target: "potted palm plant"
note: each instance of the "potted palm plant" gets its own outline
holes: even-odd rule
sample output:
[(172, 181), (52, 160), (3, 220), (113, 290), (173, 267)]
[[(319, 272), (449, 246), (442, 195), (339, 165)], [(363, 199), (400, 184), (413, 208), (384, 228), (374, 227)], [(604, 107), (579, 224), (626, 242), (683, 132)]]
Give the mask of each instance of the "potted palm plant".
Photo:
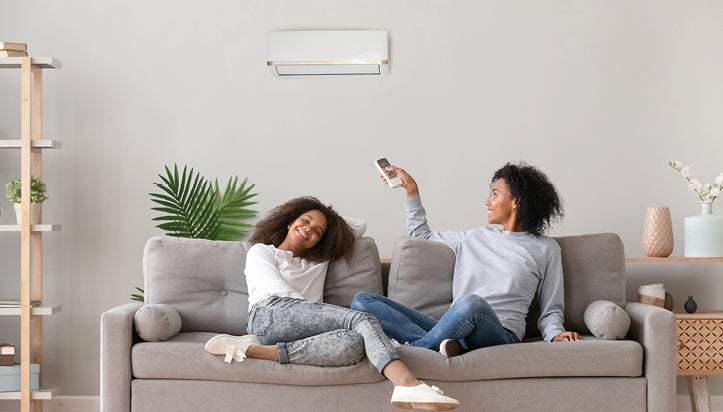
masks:
[[(30, 194), (31, 210), (30, 208), (31, 218), (31, 224), (38, 224), (40, 212), (42, 202), (48, 199), (47, 192), (47, 187), (45, 183), (31, 176)], [(21, 224), (22, 220), (21, 194), (22, 186), (21, 181), (18, 177), (7, 183), (6, 188), (6, 194), (8, 199), (14, 203), (17, 224)]]
[[(258, 202), (250, 200), (257, 195), (251, 191), (255, 185), (247, 183), (247, 178), (240, 182), (237, 177), (229, 178), (223, 191), (219, 185), (218, 180), (211, 182), (193, 169), (184, 166), (181, 172), (175, 164), (172, 169), (165, 166), (165, 174), (158, 175), (162, 182), (153, 184), (161, 191), (149, 194), (152, 201), (158, 206), (150, 208), (162, 214), (152, 219), (160, 223), (156, 225), (169, 236), (218, 240), (238, 240), (248, 235), (253, 225), (243, 221), (255, 217), (257, 212), (249, 207)], [(137, 293), (131, 295), (131, 300), (144, 302), (144, 289), (136, 287)]]

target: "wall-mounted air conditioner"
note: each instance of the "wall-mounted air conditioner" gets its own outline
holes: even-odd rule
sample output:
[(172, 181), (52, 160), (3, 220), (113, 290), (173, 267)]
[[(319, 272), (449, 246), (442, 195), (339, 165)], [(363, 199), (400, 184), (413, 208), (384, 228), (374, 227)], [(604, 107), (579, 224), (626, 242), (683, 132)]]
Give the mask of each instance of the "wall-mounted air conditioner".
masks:
[(267, 34), (267, 66), (275, 76), (360, 75), (378, 75), (388, 73), (389, 60), (387, 32), (382, 30), (325, 30), (321, 31), (272, 31)]

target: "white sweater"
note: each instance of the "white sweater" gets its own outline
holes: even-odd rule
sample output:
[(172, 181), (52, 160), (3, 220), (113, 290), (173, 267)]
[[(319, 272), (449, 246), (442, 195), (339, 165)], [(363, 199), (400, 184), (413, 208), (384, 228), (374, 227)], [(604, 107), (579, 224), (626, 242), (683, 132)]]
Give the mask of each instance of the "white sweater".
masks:
[(271, 296), (296, 298), (319, 302), (323, 301), (323, 293), (325, 278), (329, 262), (314, 263), (304, 258), (294, 257), (292, 252), (278, 249), (272, 245), (254, 244), (247, 253), (245, 272), (249, 295), (249, 311), (258, 302)]

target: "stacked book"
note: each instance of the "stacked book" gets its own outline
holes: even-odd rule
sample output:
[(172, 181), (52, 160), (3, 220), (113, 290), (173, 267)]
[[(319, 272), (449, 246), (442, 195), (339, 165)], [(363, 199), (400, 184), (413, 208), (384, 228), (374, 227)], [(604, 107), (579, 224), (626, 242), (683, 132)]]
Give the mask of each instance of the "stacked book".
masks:
[(0, 57), (21, 57), (28, 56), (27, 51), (27, 44), (22, 43), (4, 42), (0, 42)]
[[(18, 299), (0, 299), (0, 308), (20, 308), (21, 306), (21, 301)], [(37, 306), (41, 303), (40, 302), (39, 300), (34, 300), (30, 302), (31, 307), (32, 306)]]

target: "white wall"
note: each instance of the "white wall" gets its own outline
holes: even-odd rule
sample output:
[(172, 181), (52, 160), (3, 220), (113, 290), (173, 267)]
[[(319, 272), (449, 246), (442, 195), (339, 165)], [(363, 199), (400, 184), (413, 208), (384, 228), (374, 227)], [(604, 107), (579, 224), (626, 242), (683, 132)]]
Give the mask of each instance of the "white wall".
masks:
[[(142, 285), (141, 254), (145, 239), (156, 234), (148, 192), (165, 164), (189, 164), (210, 178), (246, 177), (256, 185), (259, 212), (300, 194), (316, 195), (348, 215), (365, 218), (385, 257), (404, 228), (400, 191), (391, 191), (379, 181), (371, 160), (384, 154), (417, 177), (433, 229), (466, 228), (486, 222), (483, 204), (492, 172), (506, 162), (523, 159), (544, 169), (565, 197), (567, 216), (552, 235), (610, 231), (622, 235), (628, 255), (639, 255), (642, 220), (646, 206), (661, 205), (672, 208), (677, 254), (683, 254), (682, 218), (698, 213), (698, 200), (666, 162), (677, 159), (689, 164), (707, 182), (722, 171), (723, 136), (723, 3), (712, 1), (500, 1), (366, 0), (239, 1), (215, 0), (204, 2), (149, 1), (34, 0), (5, 2), (0, 18), (0, 41), (28, 42), (32, 55), (52, 55), (64, 62), (63, 70), (45, 71), (45, 137), (62, 140), (64, 149), (45, 153), (45, 173), (51, 199), (44, 206), (45, 221), (63, 223), (63, 232), (45, 235), (45, 301), (63, 303), (63, 313), (46, 321), (46, 383), (62, 385), (61, 395), (98, 395), (100, 312), (128, 301), (134, 286)], [(391, 43), (391, 75), (384, 77), (276, 79), (265, 68), (265, 34), (271, 29), (388, 29)], [(631, 300), (639, 284), (663, 281), (681, 307), (687, 295), (695, 295), (702, 309), (721, 309), (720, 265), (629, 265), (628, 295)], [(19, 73), (0, 70), (0, 139), (15, 139), (19, 132)], [(17, 294), (19, 235), (0, 235), (0, 296)], [(20, 174), (16, 151), (0, 151), (0, 183)], [(0, 319), (0, 341), (17, 341), (14, 320)], [(2, 199), (0, 222), (12, 220), (12, 207)], [(723, 384), (713, 378), (713, 394), (723, 394)], [(682, 379), (677, 392), (687, 393)]]

